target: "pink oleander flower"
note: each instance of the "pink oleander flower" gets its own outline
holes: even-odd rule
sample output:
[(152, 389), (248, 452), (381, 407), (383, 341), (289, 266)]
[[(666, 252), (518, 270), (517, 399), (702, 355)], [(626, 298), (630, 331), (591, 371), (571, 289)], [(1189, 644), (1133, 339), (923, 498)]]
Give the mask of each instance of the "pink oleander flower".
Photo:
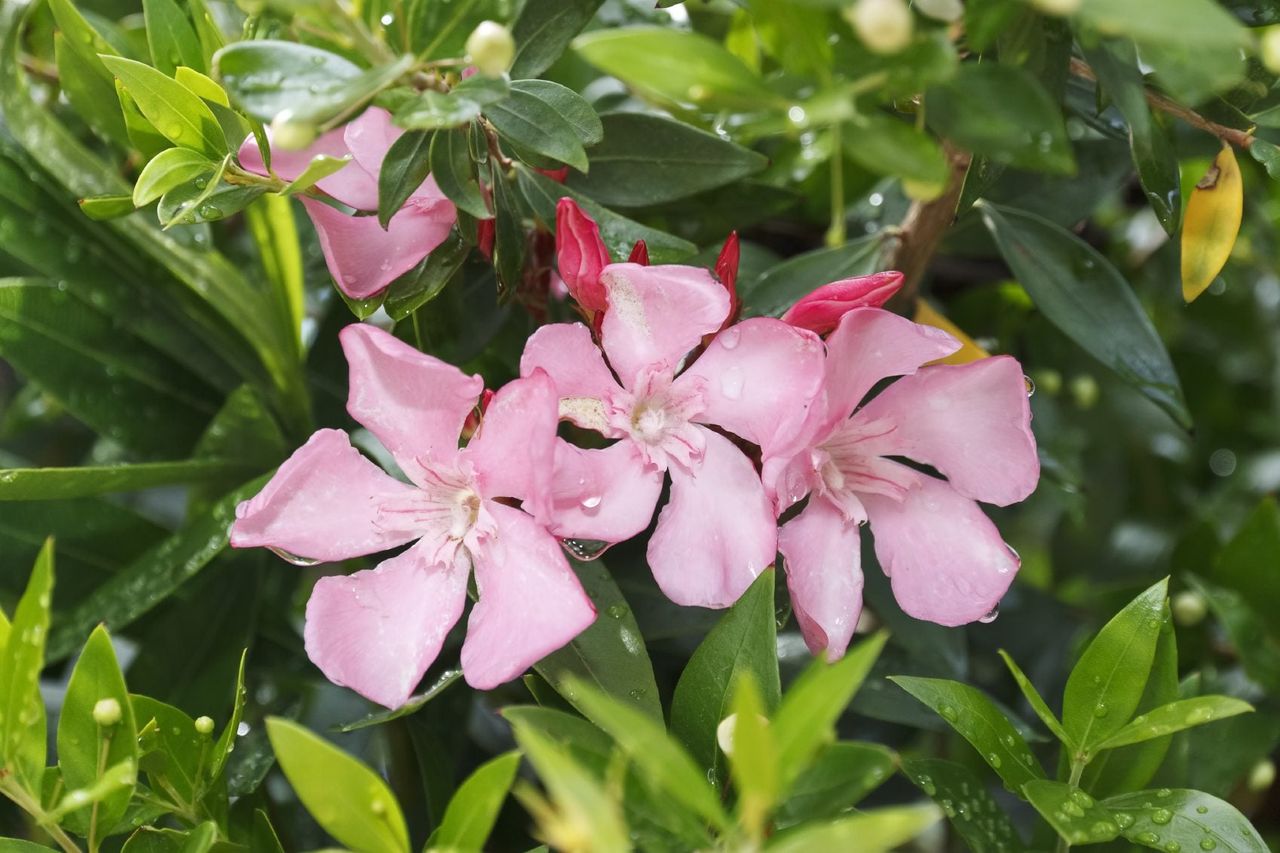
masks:
[[(303, 204), (315, 226), (330, 273), (343, 293), (357, 299), (373, 296), (415, 266), (443, 241), (456, 221), (456, 210), (429, 175), (383, 229), (375, 216), (350, 216), (319, 200), (302, 197)], [(355, 211), (376, 211), (378, 206), (378, 178), (382, 163), (392, 143), (405, 131), (393, 125), (388, 111), (379, 108), (369, 108), (358, 118), (319, 137), (310, 147), (300, 151), (272, 150), (271, 167), (278, 176), (288, 181), (299, 177), (315, 156), (352, 157), (352, 162), (317, 183), (316, 187)], [(251, 135), (242, 145), (237, 155), (244, 169), (262, 175), (268, 174), (255, 138)]]
[(885, 271), (838, 281), (821, 286), (796, 302), (781, 318), (784, 322), (825, 335), (834, 329), (843, 315), (852, 309), (866, 307), (880, 307), (902, 286), (903, 274), (895, 271)]
[(548, 518), (551, 532), (564, 537), (619, 542), (647, 528), (668, 472), (672, 490), (648, 544), (648, 561), (659, 585), (672, 602), (720, 608), (732, 604), (762, 570), (773, 563), (776, 552), (776, 518), (753, 464), (732, 440), (707, 426), (716, 426), (776, 454), (790, 449), (787, 439), (796, 434), (822, 384), (822, 344), (816, 335), (770, 318), (751, 319), (722, 331), (683, 372), (680, 366), (705, 337), (719, 331), (730, 309), (730, 293), (705, 270), (687, 266), (620, 263), (604, 266), (598, 278), (605, 309), (600, 318), (600, 347), (583, 324), (544, 325), (528, 341), (521, 362), (522, 376), (545, 370), (556, 383), (562, 417), (617, 441), (605, 449), (581, 449), (560, 440), (556, 448), (556, 476)]
[[(356, 450), (342, 430), (320, 429), (281, 466), (259, 495), (239, 505), (230, 540), (236, 548), (267, 546), (295, 559), (338, 561), (415, 543), (371, 570), (320, 579), (306, 608), (305, 643), (308, 655), (330, 680), (390, 708), (404, 703), (438, 654), (446, 635), (462, 615), (472, 569), (480, 598), (472, 610), (460, 658), (467, 683), (485, 690), (515, 678), (540, 658), (564, 645), (594, 621), (595, 611), (556, 541), (536, 519), (550, 490), (558, 404), (551, 379), (539, 370), (504, 387), (491, 399), (477, 433), (462, 450), (457, 440), (482, 393), (483, 380), (416, 350), (373, 326), (348, 325), (339, 336), (350, 367), (349, 413), (388, 448), (410, 483), (390, 477)], [(508, 498), (524, 502), (518, 510)]]
[[(953, 627), (976, 620), (993, 611), (1021, 564), (976, 501), (1003, 506), (1026, 499), (1038, 483), (1039, 465), (1023, 371), (1012, 357), (993, 357), (960, 366), (922, 366), (956, 351), (961, 345), (947, 333), (874, 307), (846, 310), (826, 342), (826, 389), (791, 452), (765, 455), (762, 474), (779, 514), (809, 495), (808, 505), (780, 529), (779, 540), (793, 606), (809, 649), (836, 659), (846, 651), (861, 609), (860, 525), (870, 522), (877, 557), (904, 612), (914, 617)], [(868, 393), (884, 379), (902, 376), (867, 402)], [(907, 466), (899, 458), (930, 466), (947, 479)]]

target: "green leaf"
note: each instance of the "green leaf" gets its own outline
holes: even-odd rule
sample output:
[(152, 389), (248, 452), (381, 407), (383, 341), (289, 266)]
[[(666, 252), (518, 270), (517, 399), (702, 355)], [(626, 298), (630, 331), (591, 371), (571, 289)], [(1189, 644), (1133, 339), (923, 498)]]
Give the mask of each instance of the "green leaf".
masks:
[(251, 467), (224, 460), (208, 460), (107, 465), (76, 468), (48, 468), (0, 469), (0, 501), (59, 500), (113, 493), (138, 491), (165, 485), (224, 481), (227, 477), (251, 473)]
[(778, 746), (781, 787), (785, 792), (807, 767), (824, 743), (833, 739), (835, 724), (870, 672), (887, 640), (887, 633), (881, 632), (865, 639), (838, 661), (829, 664), (820, 658), (815, 660), (787, 690), (773, 718), (773, 729)]
[(458, 57), (464, 54), (466, 39), (480, 22), (487, 19), (504, 20), (507, 8), (494, 0), (451, 0), (445, 3), (438, 0), (409, 0), (406, 27), (414, 50), (421, 60)]
[(931, 804), (926, 806), (902, 806), (883, 808), (828, 822), (809, 825), (780, 833), (764, 848), (770, 853), (809, 853), (822, 850), (856, 850), (860, 853), (888, 853), (916, 837), (938, 821), (942, 815), (937, 806)]
[(524, 3), (511, 29), (516, 43), (516, 53), (510, 72), (515, 78), (531, 78), (539, 76), (559, 58), (572, 40), (593, 17), (603, 0), (563, 0), (555, 3)]
[(1179, 848), (1186, 851), (1213, 850), (1223, 853), (1258, 853), (1269, 848), (1257, 831), (1239, 811), (1227, 802), (1200, 791), (1176, 789), (1160, 789), (1155, 791), (1140, 791), (1109, 798), (1103, 803), (1122, 827), (1124, 838), (1143, 846), (1166, 851)]
[(530, 80), (516, 80), (510, 83), (510, 92), (507, 97), (517, 92), (532, 96), (549, 106), (569, 123), (583, 146), (589, 147), (600, 143), (605, 135), (601, 119), (589, 103), (580, 95), (571, 89), (552, 81), (532, 79)]
[(185, 87), (155, 69), (136, 61), (114, 56), (103, 56), (102, 61), (120, 81), (147, 120), (161, 133), (176, 145), (202, 152), (214, 158), (222, 158), (229, 150), (216, 117), (204, 101)]
[(1275, 582), (1275, 574), (1280, 565), (1280, 508), (1274, 498), (1269, 497), (1262, 500), (1219, 554), (1210, 575), (1211, 581), (1238, 592), (1265, 621), (1273, 637), (1280, 638), (1280, 590)]
[(1044, 772), (1020, 733), (983, 692), (971, 686), (944, 679), (897, 676), (889, 678), (920, 701), (931, 708), (974, 747), (980, 755), (1014, 791), (1020, 791), (1029, 780), (1045, 778)]
[(432, 838), (432, 847), (456, 850), (483, 850), (500, 810), (514, 779), (521, 758), (519, 752), (508, 752), (483, 764), (464, 781), (450, 801), (440, 826)]
[(1134, 714), (1147, 684), (1164, 620), (1168, 578), (1155, 584), (1132, 601), (1105, 625), (1081, 656), (1069, 676), (1064, 693), (1063, 725), (1075, 745), (1091, 753), (1104, 741), (1125, 726)]
[(269, 738), (282, 770), (305, 807), (323, 828), (344, 845), (360, 851), (398, 853), (409, 850), (408, 834), (399, 805), (381, 778), (368, 767), (296, 723), (279, 717), (269, 717), (266, 723)]
[(1060, 722), (1035, 687), (1026, 676), (1007, 652), (1000, 649), (999, 653), (1029, 704), (1051, 733), (1070, 748), (1075, 746)]
[(516, 292), (523, 278), (527, 248), (522, 199), (517, 196), (509, 180), (496, 165), (496, 161), (491, 161), (489, 187), (493, 195), (494, 211), (494, 239), (492, 253), (492, 261), (500, 299)]
[(681, 746), (668, 736), (660, 722), (620, 700), (598, 691), (581, 682), (570, 681), (568, 698), (586, 713), (587, 717), (612, 736), (654, 788), (711, 824), (722, 829), (730, 825), (717, 795), (703, 772)]
[(130, 142), (122, 113), (118, 106), (113, 78), (97, 56), (69, 45), (67, 34), (60, 32), (54, 36), (54, 50), (60, 86), (77, 114), (99, 135), (123, 148)]
[(202, 153), (186, 148), (171, 148), (163, 151), (147, 163), (140, 174), (134, 186), (132, 200), (134, 206), (141, 207), (159, 198), (173, 188), (214, 172), (219, 164)]
[(50, 622), (50, 608), (53, 585), (54, 548), (52, 539), (47, 539), (39, 552), (25, 590), (15, 610), (0, 666), (0, 763), (17, 784), (39, 798), (46, 755), (45, 707), (39, 691), (39, 674), (44, 665), (45, 642)]
[(920, 758), (903, 760), (903, 774), (927, 795), (941, 806), (949, 821), (972, 853), (1002, 853), (1006, 851), (1023, 849), (1023, 842), (1009, 818), (988, 791), (985, 782), (966, 766), (942, 759)]
[(633, 612), (600, 560), (585, 562), (571, 560), (571, 564), (599, 614), (595, 622), (563, 648), (551, 654), (534, 666), (535, 670), (581, 711), (595, 721), (585, 705), (576, 698), (574, 683), (585, 683), (611, 697), (652, 721), (662, 721), (662, 709), (650, 659)]
[(142, 0), (147, 39), (154, 67), (166, 75), (173, 76), (176, 69), (181, 66), (197, 69), (206, 68), (204, 54), (199, 40), (185, 12), (174, 0)]
[(128, 146), (140, 152), (144, 158), (152, 158), (171, 146), (170, 142), (147, 118), (139, 108), (136, 102), (119, 79), (113, 78), (117, 97), (128, 137)]
[(732, 744), (729, 760), (737, 801), (738, 823), (745, 828), (750, 837), (758, 839), (762, 836), (767, 816), (771, 813), (780, 796), (778, 750), (760, 693), (750, 672), (744, 671), (736, 677), (732, 728), (729, 734)]
[(634, 26), (596, 30), (573, 40), (573, 49), (590, 63), (621, 80), (642, 94), (669, 103), (693, 105), (706, 110), (733, 109), (753, 111), (785, 108), (787, 101), (767, 87), (758, 75), (716, 42), (699, 33), (653, 26)]
[(882, 268), (880, 262), (884, 241), (879, 235), (873, 235), (833, 248), (821, 249), (794, 256), (770, 268), (755, 280), (739, 280), (738, 291), (743, 303), (744, 316), (780, 316), (798, 300), (819, 286), (845, 278), (869, 273)]
[(234, 748), (247, 697), (245, 686), (245, 669), (247, 658), (247, 649), (241, 653), (233, 697), (232, 712), (212, 750), (207, 771), (207, 777), (211, 782), (219, 777), (228, 759)]
[(1164, 345), (1129, 284), (1103, 256), (1071, 232), (1031, 214), (981, 201), (975, 205), (1011, 270), (1047, 319), (1084, 349), (1166, 411), (1180, 426), (1189, 427), (1191, 422), (1176, 373)]
[(760, 171), (768, 164), (765, 157), (714, 135), (661, 116), (637, 113), (614, 113), (603, 117), (603, 142), (593, 148), (590, 155), (591, 171), (587, 176), (572, 174), (566, 184), (605, 205), (638, 207), (669, 202), (728, 184)]
[(1079, 845), (1103, 843), (1119, 837), (1121, 830), (1120, 824), (1113, 813), (1080, 788), (1062, 782), (1040, 779), (1028, 782), (1022, 790), (1026, 798), (1063, 839), (1072, 845)]
[(1280, 643), (1270, 635), (1263, 618), (1244, 597), (1235, 591), (1209, 584), (1193, 576), (1188, 576), (1187, 581), (1208, 600), (1210, 607), (1221, 622), (1236, 649), (1249, 676), (1272, 690), (1280, 690)]
[[(230, 108), (230, 103), (226, 91), (215, 81), (203, 73), (187, 66), (179, 66), (174, 73), (175, 80), (199, 96), (207, 102), (219, 107)], [(234, 142), (236, 148), (245, 137), (242, 136)]]
[(483, 113), (501, 136), (520, 147), (569, 165), (585, 173), (588, 168), (588, 159), (576, 128), (557, 108), (532, 92), (512, 88), (511, 94), (507, 99), (485, 106)]
[(397, 107), (393, 117), (396, 124), (407, 129), (420, 131), (463, 127), (481, 115), (481, 104), (453, 92), (447, 94), (431, 91), (424, 91), (412, 99)]
[(339, 726), (338, 731), (345, 733), (382, 724), (415, 713), (446, 689), (462, 677), (462, 669), (446, 670), (427, 690), (412, 696), (399, 708), (372, 713), (359, 720)]
[(953, 140), (961, 146), (1005, 164), (1026, 168), (1066, 173), (1074, 172), (1075, 164), (1060, 109), (1043, 87), (1031, 74), (1017, 67), (993, 63), (963, 64), (953, 79), (930, 88), (926, 95), (928, 122), (940, 136)]
[(105, 195), (84, 198), (79, 200), (79, 207), (87, 217), (96, 221), (104, 221), (118, 218), (132, 213), (136, 210), (130, 195)]
[(779, 808), (777, 817), (779, 825), (791, 825), (832, 818), (852, 807), (891, 777), (897, 757), (892, 750), (878, 744), (840, 741), (832, 744), (820, 753), (810, 766), (801, 772), (785, 793), (786, 797)]
[(336, 157), (320, 154), (311, 159), (305, 169), (281, 190), (282, 195), (293, 195), (309, 189), (321, 180), (339, 171), (352, 162), (351, 156)]
[(1250, 46), (1248, 32), (1229, 12), (1210, 0), (1083, 0), (1077, 13), (1081, 22), (1086, 23), (1102, 34), (1127, 36), (1140, 44), (1144, 43), (1193, 47), (1203, 52), (1227, 49), (1237, 50)]
[(430, 151), (434, 134), (419, 130), (410, 130), (399, 137), (389, 148), (382, 163), (378, 180), (378, 220), (385, 230), (390, 220), (424, 181), (430, 172)]
[(940, 189), (944, 187), (949, 175), (949, 165), (940, 145), (931, 137), (907, 122), (879, 114), (872, 114), (860, 118), (851, 132), (844, 134), (843, 150), (848, 157), (873, 172), (897, 177)]
[(733, 686), (742, 674), (750, 674), (761, 695), (765, 714), (772, 714), (779, 702), (780, 688), (777, 655), (774, 592), (775, 570), (769, 569), (762, 573), (714, 627), (690, 658), (675, 688), (671, 706), (671, 730), (684, 744), (699, 764), (724, 778), (723, 757), (717, 746), (717, 727), (728, 714)]
[(493, 215), (478, 184), (475, 167), (470, 154), (467, 128), (457, 128), (438, 132), (433, 136), (430, 151), (430, 171), (441, 191), (463, 211), (479, 219), (488, 219)]
[(300, 349), (302, 328), (305, 312), (304, 274), (302, 252), (293, 211), (289, 199), (266, 194), (244, 210), (246, 223), (257, 249), (264, 273), (286, 314), (295, 333), (295, 338)]
[(406, 318), (423, 305), (435, 298), (454, 277), (462, 267), (470, 252), (472, 246), (454, 228), (443, 243), (432, 250), (417, 267), (394, 281), (388, 287), (383, 305), (388, 315), (396, 321)]
[[(132, 772), (137, 760), (137, 731), (127, 689), (107, 631), (99, 625), (90, 636), (73, 670), (59, 718), (57, 737), (58, 761), (67, 790), (90, 789), (101, 780), (100, 767), (114, 768), (126, 763)], [(100, 828), (111, 826), (125, 814), (135, 785), (130, 781), (116, 787), (100, 799), (94, 816)], [(111, 726), (101, 726), (95, 719), (95, 705), (104, 700), (115, 700), (120, 710), (119, 722)]]
[(119, 795), (131, 793), (136, 783), (136, 768), (133, 760), (129, 759), (108, 768), (87, 787), (67, 791), (52, 809), (47, 812), (47, 819), (53, 822), (74, 822), (74, 815), (81, 813), (86, 806), (113, 802)]
[(1172, 702), (1140, 715), (1098, 745), (1099, 751), (1158, 738), (1189, 728), (1255, 710), (1250, 704), (1241, 700), (1226, 696), (1211, 695), (1191, 698)]

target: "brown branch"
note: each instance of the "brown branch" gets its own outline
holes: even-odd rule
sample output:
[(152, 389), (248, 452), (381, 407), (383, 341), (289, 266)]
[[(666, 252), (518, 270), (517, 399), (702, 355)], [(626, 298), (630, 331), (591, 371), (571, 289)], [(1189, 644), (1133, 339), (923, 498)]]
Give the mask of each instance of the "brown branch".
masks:
[[(1153, 90), (1144, 87), (1145, 98), (1151, 106), (1165, 113), (1173, 116), (1194, 127), (1217, 136), (1221, 140), (1247, 151), (1254, 141), (1252, 130), (1245, 131), (1222, 125), (1205, 118), (1194, 111)], [(1096, 74), (1086, 62), (1078, 58), (1071, 58), (1070, 71), (1074, 75), (1097, 83)]]
[(891, 303), (891, 307), (901, 310), (911, 310), (922, 279), (946, 231), (953, 222), (971, 159), (970, 153), (944, 143), (950, 169), (948, 180), (942, 193), (932, 200), (913, 202), (896, 235), (897, 243), (891, 257), (890, 268), (903, 272), (904, 284)]

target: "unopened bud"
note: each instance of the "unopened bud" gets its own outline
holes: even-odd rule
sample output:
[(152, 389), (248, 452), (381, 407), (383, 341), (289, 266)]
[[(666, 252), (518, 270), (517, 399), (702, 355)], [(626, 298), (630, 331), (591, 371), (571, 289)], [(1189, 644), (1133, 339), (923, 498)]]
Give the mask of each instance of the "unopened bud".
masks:
[(1271, 72), (1280, 74), (1280, 26), (1272, 26), (1263, 30), (1260, 39), (1260, 57), (1265, 67)]
[(964, 8), (960, 0), (914, 0), (914, 6), (924, 15), (935, 20), (951, 23), (958, 20), (963, 16)]
[(913, 21), (912, 14), (905, 0), (857, 0), (856, 4), (845, 11), (848, 21), (867, 48), (877, 54), (892, 54), (901, 51), (910, 43), (913, 33)]
[(1032, 6), (1044, 14), (1054, 16), (1070, 16), (1079, 10), (1084, 0), (1030, 0)]
[(200, 716), (194, 721), (194, 725), (197, 732), (203, 735), (207, 735), (211, 734), (214, 728), (214, 722), (209, 716)]
[(1254, 765), (1248, 776), (1247, 786), (1250, 791), (1257, 793), (1269, 790), (1274, 783), (1276, 776), (1276, 765), (1269, 759), (1263, 759)]
[(600, 234), (598, 226), (571, 198), (565, 197), (559, 200), (557, 207), (556, 240), (558, 270), (570, 292), (586, 312), (603, 312), (607, 304), (600, 276), (604, 269), (612, 261)]
[(303, 150), (316, 139), (317, 133), (316, 127), (309, 123), (295, 120), (291, 110), (283, 110), (275, 116), (270, 125), (271, 134), (270, 139), (273, 147), (287, 151)]
[(93, 718), (98, 725), (104, 727), (112, 727), (119, 723), (122, 716), (122, 710), (119, 702), (113, 698), (105, 698), (96, 702), (92, 711)]
[(1191, 627), (1197, 625), (1205, 618), (1207, 611), (1206, 603), (1202, 595), (1194, 591), (1183, 591), (1174, 596), (1171, 602), (1171, 611), (1176, 624), (1185, 627)]
[(722, 752), (726, 755), (731, 755), (733, 750), (733, 740), (737, 719), (737, 714), (735, 713), (724, 718), (719, 724), (716, 731), (717, 742)]
[(491, 77), (498, 77), (509, 69), (514, 58), (516, 46), (511, 32), (504, 26), (492, 21), (483, 21), (472, 31), (465, 44), (465, 49), (471, 62), (481, 74)]

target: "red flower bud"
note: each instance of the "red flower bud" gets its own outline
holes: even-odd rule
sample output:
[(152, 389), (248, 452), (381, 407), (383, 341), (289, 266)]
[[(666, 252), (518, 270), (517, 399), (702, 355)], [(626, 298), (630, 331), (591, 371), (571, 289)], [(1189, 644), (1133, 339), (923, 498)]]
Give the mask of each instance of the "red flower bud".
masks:
[(556, 245), (559, 272), (569, 291), (586, 312), (599, 312), (605, 310), (607, 304), (603, 287), (600, 282), (601, 271), (612, 261), (601, 238), (598, 226), (572, 199), (565, 197), (560, 199), (557, 206)]
[(782, 320), (796, 327), (808, 329), (818, 334), (826, 334), (834, 329), (843, 315), (854, 308), (881, 307), (903, 284), (903, 274), (896, 271), (886, 271), (834, 282), (821, 286), (799, 300), (782, 316)]
[(716, 275), (728, 292), (730, 297), (730, 312), (726, 321), (726, 325), (731, 324), (737, 317), (740, 310), (740, 299), (736, 290), (736, 280), (739, 268), (740, 252), (739, 239), (735, 230), (728, 236), (716, 261), (714, 269)]
[(557, 169), (543, 169), (535, 167), (535, 171), (549, 178), (558, 183), (563, 184), (568, 175), (569, 167), (565, 166)]
[(493, 250), (496, 232), (494, 219), (486, 219), (477, 221), (477, 246), (482, 255), (488, 260), (492, 260)]
[(650, 263), (647, 245), (644, 240), (638, 240), (634, 245), (628, 258), (628, 262), (646, 266)]

